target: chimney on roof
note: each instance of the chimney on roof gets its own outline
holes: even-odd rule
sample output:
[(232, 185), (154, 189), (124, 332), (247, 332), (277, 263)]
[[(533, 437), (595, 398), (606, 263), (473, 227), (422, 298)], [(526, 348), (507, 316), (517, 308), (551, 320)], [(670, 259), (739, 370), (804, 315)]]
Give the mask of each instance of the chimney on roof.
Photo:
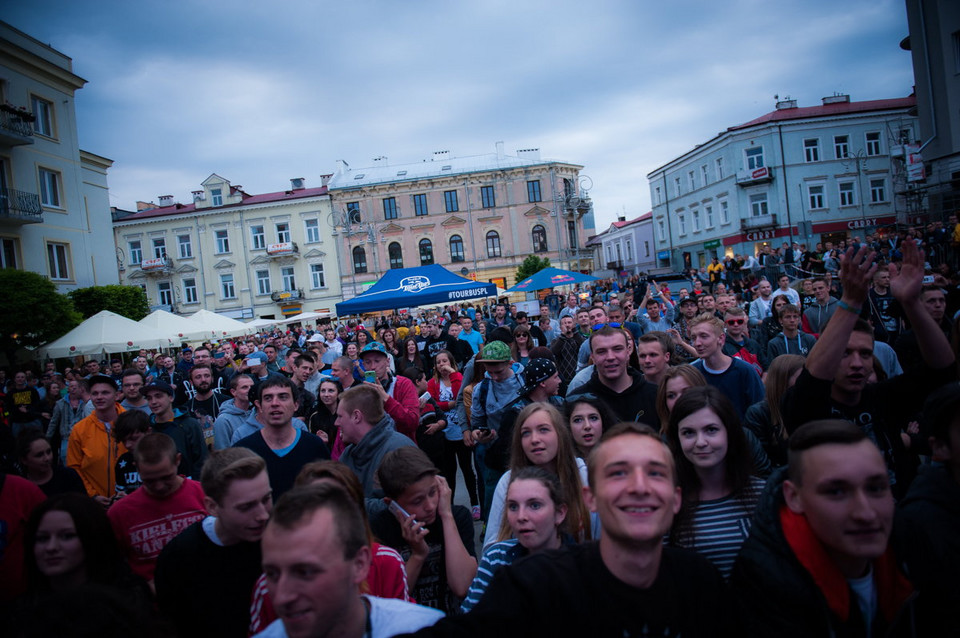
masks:
[(497, 141), (495, 147), (496, 145), (496, 152), (497, 160), (501, 160), (505, 159), (504, 145), (504, 141)]
[(824, 106), (832, 104), (845, 103), (850, 103), (850, 96), (846, 94), (835, 93), (831, 96), (823, 97), (822, 99), (822, 103)]
[(325, 174), (320, 176), (321, 178), (321, 186), (327, 186), (332, 176), (332, 174)]
[(194, 204), (205, 200), (205, 190), (197, 190), (192, 192), (193, 200)]
[(349, 164), (345, 160), (339, 159), (336, 162), (336, 174), (342, 174), (348, 172), (350, 169)]
[(158, 197), (159, 201), (159, 206), (162, 207), (172, 206), (174, 203), (174, 195), (162, 195)]
[(432, 161), (442, 161), (448, 159), (450, 156), (450, 150), (443, 150), (441, 151), (437, 151), (433, 152)]
[(617, 221), (620, 222), (625, 222), (626, 220), (626, 216), (624, 215), (620, 215), (617, 217)]
[(373, 158), (373, 163), (376, 165), (388, 165), (388, 157), (386, 156), (381, 156), (383, 155)]
[(137, 212), (140, 212), (157, 208), (156, 204), (152, 202), (136, 201), (136, 208)]
[(518, 149), (516, 152), (517, 156), (522, 159), (535, 160), (537, 161), (540, 160), (540, 148), (530, 148), (528, 149)]
[(300, 178), (290, 178), (291, 186), (291, 190), (293, 191), (297, 190), (301, 190), (305, 188), (305, 178), (300, 177)]
[(783, 110), (797, 108), (797, 101), (793, 99), (786, 95), (783, 100), (778, 100), (776, 103), (776, 110)]

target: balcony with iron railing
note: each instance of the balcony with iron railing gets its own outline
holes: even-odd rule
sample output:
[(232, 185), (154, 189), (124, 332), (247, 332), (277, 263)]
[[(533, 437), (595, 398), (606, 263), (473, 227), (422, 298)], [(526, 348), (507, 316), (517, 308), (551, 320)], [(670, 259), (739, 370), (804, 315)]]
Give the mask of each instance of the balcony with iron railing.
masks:
[(30, 144), (34, 144), (34, 133), (32, 123), (34, 119), (33, 114), (21, 108), (14, 107), (8, 104), (0, 104), (0, 145), (7, 146), (14, 146)]
[(302, 289), (292, 289), (294, 290), (276, 291), (271, 294), (271, 299), (275, 302), (285, 302), (301, 300), (305, 297)]
[(279, 242), (267, 245), (266, 250), (268, 257), (273, 258), (294, 257), (298, 256), (299, 252), (298, 245), (294, 242)]
[(776, 227), (778, 222), (776, 214), (767, 214), (743, 218), (741, 220), (741, 230), (746, 231)]
[(144, 259), (140, 264), (141, 270), (148, 275), (157, 275), (168, 274), (173, 271), (174, 263), (172, 259), (167, 256)]
[(0, 222), (4, 222), (16, 224), (43, 223), (42, 208), (38, 194), (11, 189), (0, 189)]

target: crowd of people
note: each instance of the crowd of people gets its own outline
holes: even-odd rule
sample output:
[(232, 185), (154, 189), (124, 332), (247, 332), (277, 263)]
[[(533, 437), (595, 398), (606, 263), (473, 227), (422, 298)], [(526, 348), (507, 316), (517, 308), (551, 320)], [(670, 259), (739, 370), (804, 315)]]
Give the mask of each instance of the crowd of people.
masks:
[(2, 380), (6, 421), (0, 429), (1, 603), (13, 635), (275, 636), (448, 635), (812, 636), (954, 635), (960, 628), (952, 608), (960, 601), (960, 404), (956, 287), (948, 271), (933, 273), (914, 237), (903, 237), (892, 254), (866, 243), (844, 248), (811, 276), (779, 269), (736, 279), (727, 262), (674, 293), (652, 281), (600, 282), (564, 296), (550, 291), (535, 317), (504, 303), (333, 322), (120, 359), (16, 372)]

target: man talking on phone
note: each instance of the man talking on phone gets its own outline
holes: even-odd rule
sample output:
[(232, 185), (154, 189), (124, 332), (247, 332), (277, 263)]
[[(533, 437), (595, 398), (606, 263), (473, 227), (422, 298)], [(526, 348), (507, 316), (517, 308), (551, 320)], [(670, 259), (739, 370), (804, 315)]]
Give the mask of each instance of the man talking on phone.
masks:
[(378, 342), (370, 342), (361, 350), (360, 359), (365, 371), (364, 384), (377, 389), (383, 402), (385, 412), (393, 419), (395, 429), (415, 441), (415, 433), (419, 424), (419, 400), (417, 390), (412, 381), (405, 377), (392, 374), (389, 369), (389, 360), (384, 346)]

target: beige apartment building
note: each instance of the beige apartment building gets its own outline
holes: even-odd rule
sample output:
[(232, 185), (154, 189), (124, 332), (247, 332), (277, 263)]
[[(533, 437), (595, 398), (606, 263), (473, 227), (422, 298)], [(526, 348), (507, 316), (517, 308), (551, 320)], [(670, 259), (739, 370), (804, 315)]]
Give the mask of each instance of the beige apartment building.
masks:
[(120, 262), (121, 283), (140, 285), (145, 291), (151, 306), (186, 315), (204, 308), (236, 319), (275, 318), (294, 315), (303, 311), (332, 312), (341, 294), (335, 239), (332, 235), (330, 198), (325, 185), (308, 189), (303, 178), (292, 179), (289, 190), (252, 195), (214, 173), (192, 195), (191, 204), (176, 203), (173, 196), (161, 196), (159, 205), (138, 204), (138, 212), (115, 218), (113, 232)]
[(516, 269), (529, 254), (550, 258), (551, 264), (568, 270), (593, 270), (592, 251), (586, 248), (586, 238), (594, 233), (592, 205), (580, 176), (581, 165), (541, 158), (539, 149), (518, 150), (514, 155), (505, 155), (502, 142), (496, 145), (496, 153), (456, 158), (448, 152), (436, 152), (431, 159), (416, 163), (392, 165), (382, 157), (366, 168), (352, 168), (341, 160), (329, 183), (333, 229), (340, 246), (341, 284), (347, 300), (375, 283), (387, 269), (439, 264), (458, 274), (506, 288), (516, 284)]

